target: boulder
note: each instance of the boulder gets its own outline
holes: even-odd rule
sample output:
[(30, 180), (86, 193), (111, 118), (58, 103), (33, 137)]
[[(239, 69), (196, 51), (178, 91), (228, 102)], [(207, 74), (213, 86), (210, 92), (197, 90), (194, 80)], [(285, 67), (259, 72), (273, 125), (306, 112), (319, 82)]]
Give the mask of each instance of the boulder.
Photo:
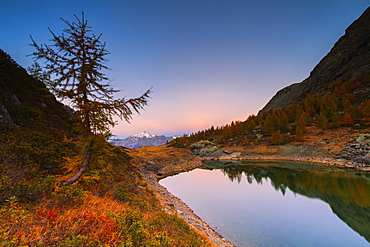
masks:
[(196, 143), (190, 145), (189, 148), (195, 155), (202, 157), (206, 157), (215, 158), (221, 156), (224, 152), (225, 151), (216, 144), (212, 142), (204, 140), (203, 140)]
[(8, 102), (14, 105), (20, 106), (22, 105), (20, 101), (19, 100), (16, 95), (13, 94), (9, 96), (7, 100)]
[(360, 134), (355, 140), (356, 143), (362, 145), (366, 145), (370, 144), (370, 134)]
[(231, 155), (232, 158), (235, 158), (241, 155), (241, 152), (233, 152)]
[(0, 102), (0, 122), (3, 122), (7, 124), (9, 128), (10, 127), (17, 127), (19, 126), (15, 124), (12, 119), (10, 115), (4, 105)]

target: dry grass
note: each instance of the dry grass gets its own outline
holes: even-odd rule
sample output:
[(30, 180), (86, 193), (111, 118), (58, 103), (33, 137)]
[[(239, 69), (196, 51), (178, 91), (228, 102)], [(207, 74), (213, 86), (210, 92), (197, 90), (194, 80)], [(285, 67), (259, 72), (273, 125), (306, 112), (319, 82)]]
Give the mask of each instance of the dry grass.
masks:
[(44, 201), (31, 207), (19, 203), (13, 198), (0, 209), (0, 246), (104, 246), (194, 246), (194, 244), (201, 246), (212, 246), (208, 239), (191, 229), (183, 220), (160, 211), (144, 213), (130, 207), (110, 197), (100, 197), (86, 193), (80, 201), (74, 205), (58, 205), (51, 201)]
[[(114, 165), (104, 166), (92, 174), (99, 174), (93, 177), (85, 176), (78, 184), (71, 186), (60, 186), (60, 181), (65, 179), (61, 176), (50, 176), (41, 181), (41, 185), (37, 185), (39, 179), (16, 181), (9, 179), (1, 179), (2, 175), (6, 176), (5, 172), (0, 170), (0, 190), (9, 190), (9, 195), (15, 195), (0, 205), (0, 246), (212, 246), (208, 238), (192, 228), (182, 219), (177, 216), (165, 213), (156, 197), (136, 170), (132, 163), (114, 163)], [(154, 152), (150, 150), (132, 151), (132, 155), (139, 155), (132, 159), (149, 158), (170, 162), (176, 149), (168, 148), (162, 157), (161, 152)], [(26, 201), (20, 196), (29, 191), (37, 192), (39, 188), (48, 188), (50, 183), (50, 188), (34, 201)], [(20, 190), (18, 194), (10, 189)]]
[(1, 225), (3, 230), (8, 236), (15, 236), (15, 239), (22, 238), (25, 244), (31, 246), (41, 243), (47, 246), (51, 246), (63, 241), (76, 235), (87, 236), (105, 243), (116, 244), (122, 239), (118, 230), (117, 232), (117, 223), (112, 219), (111, 215), (118, 215), (127, 210), (127, 206), (111, 198), (103, 198), (91, 195), (86, 193), (81, 201), (73, 205), (65, 205), (63, 206), (57, 205), (52, 201), (44, 201), (30, 208), (22, 205), (16, 202), (8, 202), (2, 209), (4, 213), (0, 215), (2, 220)]

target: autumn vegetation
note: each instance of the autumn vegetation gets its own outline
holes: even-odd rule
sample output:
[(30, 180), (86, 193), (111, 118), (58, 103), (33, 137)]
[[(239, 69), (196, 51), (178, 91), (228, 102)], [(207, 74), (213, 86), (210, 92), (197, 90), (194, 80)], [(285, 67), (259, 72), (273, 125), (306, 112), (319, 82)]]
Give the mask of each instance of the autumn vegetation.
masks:
[[(51, 44), (39, 44), (31, 37), (32, 43), (31, 45), (37, 50), (31, 54), (35, 61), (34, 65), (29, 68), (30, 74), (36, 79), (44, 83), (51, 92), (61, 100), (68, 99), (74, 111), (73, 117), (76, 121), (76, 128), (79, 132), (79, 153), (74, 159), (70, 158), (70, 166), (79, 162), (81, 167), (74, 176), (66, 180), (66, 184), (71, 184), (77, 181), (89, 166), (92, 154), (94, 150), (99, 149), (99, 143), (104, 142), (111, 134), (110, 129), (117, 124), (113, 117), (117, 117), (128, 122), (132, 117), (133, 112), (138, 112), (147, 105), (149, 96), (151, 89), (147, 90), (144, 94), (137, 98), (126, 99), (126, 97), (118, 99), (114, 98), (114, 93), (121, 91), (114, 89), (110, 86), (110, 80), (102, 71), (109, 69), (106, 65), (107, 60), (106, 57), (109, 53), (101, 39), (102, 34), (96, 36), (89, 25), (82, 11), (82, 17), (75, 16), (75, 21), (71, 22), (61, 18), (61, 19), (67, 26), (63, 31), (62, 35), (57, 35), (49, 28), (52, 37)], [(43, 62), (43, 65), (38, 64), (39, 60)]]
[(202, 140), (210, 140), (219, 144), (228, 144), (232, 143), (242, 146), (265, 144), (274, 145), (286, 144), (292, 142), (304, 142), (307, 131), (307, 127), (314, 126), (322, 131), (338, 129), (345, 127), (358, 128), (370, 128), (370, 100), (368, 91), (370, 87), (370, 74), (365, 73), (361, 75), (351, 76), (345, 81), (338, 81), (326, 84), (324, 90), (315, 93), (311, 93), (297, 103), (285, 107), (280, 109), (271, 110), (255, 115), (251, 115), (244, 121), (234, 121), (224, 126), (218, 127), (214, 127), (194, 133), (190, 135), (186, 135), (173, 141), (171, 145), (179, 147), (185, 147), (195, 142)]
[[(71, 94), (76, 93), (75, 99), (80, 108), (75, 108), (81, 113), (76, 116), (71, 109), (58, 102), (42, 80), (46, 74), (30, 75), (7, 54), (0, 49), (0, 246), (141, 246), (212, 246), (208, 239), (175, 214), (165, 212), (162, 205), (140, 173), (125, 149), (111, 145), (107, 140), (109, 132), (107, 127), (116, 124), (109, 119), (118, 111), (124, 119), (128, 119), (133, 111), (140, 109), (146, 102), (147, 94), (131, 101), (122, 99), (116, 101), (111, 98), (106, 101), (100, 97), (94, 99), (90, 97), (86, 98), (81, 90), (73, 91), (77, 84), (64, 87)], [(78, 178), (71, 183), (65, 183), (81, 170), (81, 165), (86, 159), (86, 150), (88, 154), (88, 164)], [(90, 93), (97, 92), (94, 88)]]
[[(152, 90), (146, 91), (142, 96), (132, 99), (114, 99), (112, 95), (116, 91), (103, 82), (107, 79), (100, 70), (105, 68), (105, 44), (100, 41), (100, 36), (85, 36), (91, 31), (83, 17), (75, 23), (64, 21), (67, 25), (66, 36), (51, 35), (56, 46), (39, 45), (33, 42), (36, 52), (32, 54), (36, 59), (48, 59), (45, 69), (36, 64), (28, 72), (16, 63), (8, 54), (0, 49), (0, 246), (164, 246), (212, 246), (209, 240), (176, 215), (167, 213), (153, 192), (124, 148), (114, 146), (107, 142), (110, 127), (115, 126), (114, 115), (128, 121), (132, 114), (145, 106)], [(201, 140), (210, 140), (219, 144), (234, 144), (244, 146), (264, 144), (279, 145), (294, 142), (305, 142), (308, 127), (320, 128), (320, 134), (332, 129), (351, 128), (370, 128), (370, 100), (369, 95), (370, 75), (365, 73), (361, 75), (350, 76), (345, 80), (326, 84), (325, 90), (309, 94), (298, 102), (283, 108), (249, 116), (245, 121), (236, 121), (224, 126), (214, 127), (175, 139), (170, 145), (176, 147), (184, 147)], [(56, 100), (56, 96), (70, 99), (74, 109), (68, 109)], [(53, 74), (62, 76), (55, 80), (51, 80)], [(80, 44), (82, 53), (75, 50)], [(68, 57), (75, 52), (78, 56)], [(56, 53), (51, 49), (57, 47)]]
[(171, 215), (163, 211), (157, 199), (130, 161), (129, 157), (120, 148), (109, 146), (110, 151), (102, 156), (100, 161), (95, 163), (77, 183), (67, 186), (63, 182), (67, 176), (63, 172), (54, 174), (55, 170), (49, 171), (41, 168), (40, 164), (31, 161), (27, 164), (23, 163), (15, 163), (11, 160), (2, 163), (0, 186), (0, 246), (7, 246), (212, 246), (204, 237), (195, 232), (188, 224), (176, 215)]

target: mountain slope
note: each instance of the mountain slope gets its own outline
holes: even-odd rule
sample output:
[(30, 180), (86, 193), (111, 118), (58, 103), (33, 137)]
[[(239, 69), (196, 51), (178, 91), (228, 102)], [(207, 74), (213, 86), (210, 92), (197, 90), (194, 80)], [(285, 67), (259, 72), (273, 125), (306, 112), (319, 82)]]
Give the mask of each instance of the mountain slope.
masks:
[[(302, 147), (302, 145), (313, 146), (315, 151), (307, 156), (329, 155), (335, 159), (342, 157), (351, 162), (357, 167), (365, 167), (370, 157), (370, 147), (361, 147), (364, 152), (358, 152), (351, 145), (356, 135), (368, 133), (370, 126), (370, 7), (361, 15), (361, 17), (348, 27), (344, 36), (336, 43), (332, 49), (313, 70), (308, 78), (302, 82), (291, 85), (279, 91), (257, 115), (251, 115), (244, 121), (234, 121), (224, 126), (203, 130), (189, 136), (179, 137), (169, 144), (176, 147), (188, 147), (192, 144), (203, 140), (207, 140), (239, 153), (245, 152), (247, 158), (252, 153), (272, 155), (274, 151), (270, 150), (270, 146), (287, 145)], [(298, 148), (291, 152), (286, 156), (305, 156)], [(348, 147), (350, 155), (346, 157), (345, 152)]]
[(17, 164), (24, 169), (28, 166), (32, 166), (32, 169), (54, 173), (58, 173), (64, 156), (71, 153), (71, 148), (62, 140), (66, 137), (71, 137), (73, 131), (71, 117), (62, 104), (56, 100), (43, 83), (33, 78), (6, 53), (0, 49), (0, 163), (3, 161), (7, 163)]
[(70, 117), (63, 104), (59, 103), (42, 82), (34, 79), (6, 53), (0, 49), (0, 122), (12, 126), (22, 126), (26, 128), (39, 129), (43, 129), (52, 127), (65, 129)]
[(339, 39), (331, 50), (316, 66), (311, 72), (309, 77), (302, 82), (293, 84), (282, 89), (272, 98), (260, 112), (261, 113), (266, 112), (271, 109), (279, 109), (297, 102), (304, 98), (307, 94), (324, 90), (326, 84), (332, 83), (339, 80), (344, 81), (355, 78), (359, 76), (363, 76), (370, 73), (370, 6), (364, 13), (345, 30), (345, 34)]
[(65, 187), (64, 181), (79, 169), (81, 162), (77, 152), (83, 148), (78, 143), (79, 131), (74, 126), (69, 114), (41, 82), (28, 75), (25, 69), (19, 66), (10, 56), (0, 49), (0, 246), (213, 246), (205, 236), (197, 233), (183, 220), (176, 215), (172, 215), (165, 212), (148, 184), (139, 173), (136, 166), (122, 148), (113, 146), (102, 140), (92, 154), (88, 169), (77, 183)]

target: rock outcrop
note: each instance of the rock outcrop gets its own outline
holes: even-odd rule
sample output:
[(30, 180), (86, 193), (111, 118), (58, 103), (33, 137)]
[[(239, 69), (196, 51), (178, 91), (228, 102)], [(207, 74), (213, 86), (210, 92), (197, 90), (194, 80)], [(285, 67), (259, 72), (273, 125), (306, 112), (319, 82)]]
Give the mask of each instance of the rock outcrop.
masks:
[(213, 158), (221, 156), (224, 152), (224, 150), (220, 148), (217, 144), (214, 143), (209, 141), (204, 140), (193, 144), (189, 146), (189, 149), (196, 155), (200, 157), (209, 157)]
[(241, 154), (242, 153), (238, 152), (229, 151), (219, 147), (218, 145), (212, 142), (206, 140), (202, 140), (189, 146), (189, 148), (192, 152), (193, 154), (205, 159), (237, 159)]
[(338, 80), (347, 80), (366, 73), (370, 74), (370, 6), (364, 13), (345, 30), (345, 34), (339, 39), (331, 50), (316, 66), (311, 72), (309, 77), (302, 82), (293, 84), (282, 89), (272, 98), (260, 112), (261, 113), (265, 112), (271, 109), (279, 109), (299, 101), (312, 92), (319, 92), (324, 89), (325, 84), (334, 82)]
[(0, 101), (0, 124), (1, 122), (5, 123), (8, 127), (15, 127), (17, 126), (12, 119), (9, 113), (3, 104)]
[(354, 141), (354, 142), (346, 147), (344, 147), (342, 151), (338, 154), (336, 158), (347, 159), (345, 160), (350, 160), (356, 163), (360, 166), (370, 166), (370, 134), (360, 134)]

